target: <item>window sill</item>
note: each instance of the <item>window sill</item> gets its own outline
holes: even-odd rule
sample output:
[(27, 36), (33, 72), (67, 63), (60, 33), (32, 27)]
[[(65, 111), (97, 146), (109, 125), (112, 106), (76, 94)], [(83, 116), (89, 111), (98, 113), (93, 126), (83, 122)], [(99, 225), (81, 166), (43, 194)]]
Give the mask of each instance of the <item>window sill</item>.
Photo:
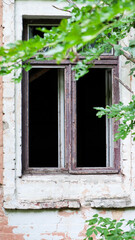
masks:
[[(4, 208), (7, 209), (80, 209), (81, 205), (79, 200), (62, 200), (58, 201), (52, 200), (46, 200), (42, 202), (37, 201), (35, 202), (22, 201), (19, 203), (18, 201), (16, 204), (11, 204), (10, 202), (10, 205), (5, 202), (4, 204)], [(12, 207), (10, 206), (12, 205)]]
[(79, 174), (81, 175), (90, 174), (88, 175), (93, 174), (117, 174), (121, 171), (118, 169), (117, 169), (109, 167), (96, 167), (94, 168), (82, 168), (84, 169), (79, 168), (75, 168), (70, 171), (71, 174)]
[(97, 168), (75, 168), (68, 171), (67, 169), (50, 168), (46, 169), (48, 168), (28, 168), (28, 169), (24, 171), (23, 175), (34, 175), (32, 174), (36, 175), (37, 173), (37, 175), (44, 174), (74, 174), (85, 175), (90, 174), (88, 175), (93, 174), (117, 174), (121, 172), (119, 171), (121, 170), (110, 167), (97, 167), (99, 168), (95, 167)]
[[(130, 198), (130, 186), (128, 189), (127, 184), (125, 191), (123, 189), (125, 185), (123, 180), (123, 176), (120, 172), (120, 174), (110, 174), (82, 175), (80, 179), (80, 175), (68, 174), (59, 174), (55, 176), (50, 174), (46, 175), (30, 174), (26, 174), (21, 177), (14, 179), (16, 187), (16, 191), (12, 188), (5, 187), (4, 196), (4, 208), (7, 209), (61, 209), (65, 208), (70, 209), (78, 209), (81, 207), (104, 208), (120, 208), (129, 207), (133, 204)], [(104, 192), (104, 194), (101, 193)]]

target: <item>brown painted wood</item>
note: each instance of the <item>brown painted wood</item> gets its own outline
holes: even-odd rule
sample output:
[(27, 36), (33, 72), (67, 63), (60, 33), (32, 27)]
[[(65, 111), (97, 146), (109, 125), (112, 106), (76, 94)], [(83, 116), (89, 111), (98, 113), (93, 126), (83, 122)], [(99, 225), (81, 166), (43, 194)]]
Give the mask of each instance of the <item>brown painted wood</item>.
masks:
[(71, 66), (70, 64), (67, 68), (66, 66), (65, 72), (66, 70), (65, 79), (65, 166), (67, 170), (69, 168), (69, 164), (71, 161)]
[[(114, 144), (114, 150), (113, 148), (114, 154), (114, 168), (109, 167), (95, 168), (80, 168), (76, 167), (77, 165), (77, 157), (76, 152), (77, 152), (76, 148), (77, 140), (76, 138), (77, 134), (76, 128), (77, 129), (76, 110), (76, 81), (74, 81), (74, 76), (72, 72), (72, 130), (71, 128), (72, 134), (72, 144), (71, 142), (72, 148), (72, 158), (71, 163), (69, 166), (69, 172), (72, 174), (98, 174), (98, 173), (102, 174), (107, 173), (105, 174), (114, 173), (119, 173), (120, 169), (120, 140), (119, 140), (115, 143)], [(112, 65), (108, 64), (107, 67), (105, 66), (107, 65), (99, 65), (94, 67), (96, 68), (107, 68), (112, 69), (112, 103), (118, 103), (119, 101), (119, 85), (118, 81), (115, 80), (114, 75), (118, 76), (118, 62), (117, 60), (117, 65)], [(113, 125), (113, 130), (114, 134), (116, 133), (118, 126), (119, 123), (118, 122), (114, 122)]]
[(70, 174), (68, 173), (75, 175), (86, 175), (90, 174), (88, 175), (95, 174), (116, 174), (120, 173), (120, 170), (114, 169), (116, 168), (94, 168), (96, 169), (92, 168), (86, 169), (76, 168), (76, 170), (73, 170), (69, 172), (68, 170), (64, 169), (59, 169), (53, 168), (51, 169), (47, 168), (49, 169), (41, 168), (29, 168), (23, 172), (25, 173), (23, 174), (31, 174), (29, 175), (38, 174)]
[(29, 130), (28, 132), (29, 126), (29, 94), (29, 88), (28, 73), (26, 73), (23, 69), (22, 91), (22, 168), (23, 172), (28, 168), (29, 164)]

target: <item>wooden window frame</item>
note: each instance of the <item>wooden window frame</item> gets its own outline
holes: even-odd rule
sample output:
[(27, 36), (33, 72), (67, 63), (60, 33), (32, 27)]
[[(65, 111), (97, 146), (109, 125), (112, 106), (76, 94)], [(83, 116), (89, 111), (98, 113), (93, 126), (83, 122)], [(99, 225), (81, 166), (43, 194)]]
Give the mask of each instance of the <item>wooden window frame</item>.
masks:
[[(64, 111), (65, 119), (64, 133), (65, 139), (65, 167), (60, 169), (61, 168), (30, 168), (28, 163), (29, 159), (29, 151), (28, 147), (29, 143), (28, 116), (28, 108), (29, 103), (28, 98), (29, 98), (28, 85), (28, 74), (23, 69), (22, 94), (22, 168), (23, 174), (63, 174), (61, 173), (68, 174), (112, 174), (119, 173), (120, 169), (120, 139), (114, 145), (114, 167), (106, 167), (84, 168), (76, 167), (77, 158), (76, 153), (76, 146), (77, 142), (76, 137), (77, 132), (76, 123), (76, 81), (74, 81), (74, 73), (72, 70), (72, 63), (68, 60), (63, 61), (59, 66), (54, 60), (48, 61), (47, 60), (43, 61), (38, 61), (33, 58), (30, 61), (31, 65), (40, 67), (41, 66), (49, 67), (50, 66), (60, 68), (64, 68), (65, 100), (65, 113)], [(99, 60), (94, 60), (94, 68), (112, 69), (112, 103), (119, 103), (119, 83), (114, 76), (118, 76), (118, 70), (119, 66), (118, 62), (118, 58), (113, 55), (102, 55)], [(23, 39), (26, 40), (27, 38), (27, 33), (28, 29), (27, 27), (29, 23), (40, 23), (44, 20), (40, 20), (34, 19), (35, 20), (25, 19), (24, 24), (24, 30)], [(118, 122), (114, 122), (113, 127), (113, 131), (115, 135), (118, 126)], [(54, 20), (51, 21), (54, 23)]]
[[(22, 165), (23, 173), (60, 173), (67, 172), (68, 170), (68, 162), (65, 158), (65, 167), (61, 168), (52, 168), (54, 167), (48, 168), (35, 168), (29, 167), (29, 116), (29, 73), (23, 70), (22, 92)], [(43, 63), (45, 62), (40, 62), (33, 60), (35, 61), (30, 61), (33, 68), (34, 67), (38, 66), (39, 69), (39, 67), (63, 69), (64, 71), (64, 92), (65, 90), (64, 103), (71, 101), (67, 98), (69, 98), (69, 93), (67, 89), (69, 89), (69, 82), (70, 82), (69, 78), (70, 74), (69, 74), (71, 67), (68, 65), (57, 65), (51, 62)], [(64, 114), (65, 120), (64, 133), (64, 137), (66, 133), (65, 128), (66, 130), (66, 125), (68, 125), (68, 121), (65, 119), (67, 119), (66, 114), (68, 112), (67, 107), (68, 109), (68, 104), (64, 104)], [(64, 154), (65, 155), (66, 154), (65, 151)], [(65, 146), (64, 149), (66, 148)]]
[[(99, 174), (112, 173), (119, 173), (120, 169), (120, 140), (119, 140), (113, 144), (113, 150), (112, 148), (113, 154), (113, 167), (91, 167), (87, 168), (83, 167), (76, 167), (77, 159), (77, 149), (76, 151), (77, 141), (76, 137), (77, 135), (77, 128), (76, 123), (77, 125), (76, 115), (77, 117), (76, 111), (77, 113), (76, 104), (76, 83), (74, 80), (74, 73), (72, 73), (72, 101), (71, 99), (72, 104), (72, 108), (71, 133), (71, 144), (72, 148), (71, 153), (71, 161), (70, 168), (69, 172), (73, 174), (96, 174), (101, 173)], [(96, 59), (94, 68), (100, 69), (99, 68), (107, 69), (111, 69), (112, 73), (112, 104), (118, 103), (119, 101), (119, 83), (116, 79), (115, 81), (115, 76), (118, 76), (118, 59), (114, 57), (111, 59), (109, 55), (107, 58), (101, 57), (103, 58), (99, 61), (97, 60)], [(114, 122), (113, 124), (113, 128), (112, 130), (114, 135), (117, 131), (118, 126), (118, 122)]]

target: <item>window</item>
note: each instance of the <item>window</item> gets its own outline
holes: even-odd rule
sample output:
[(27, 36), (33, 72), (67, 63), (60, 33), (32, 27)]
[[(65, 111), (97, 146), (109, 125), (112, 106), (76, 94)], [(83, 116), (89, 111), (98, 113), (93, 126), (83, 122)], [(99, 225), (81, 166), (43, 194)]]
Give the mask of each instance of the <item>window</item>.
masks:
[[(106, 150), (109, 149), (109, 144), (113, 144), (108, 142), (108, 135), (106, 139), (107, 130), (112, 131), (106, 125), (108, 120), (103, 116), (100, 120), (96, 116), (96, 112), (92, 107), (100, 106), (105, 107), (106, 104), (109, 104), (109, 100), (111, 100), (111, 88), (111, 77), (109, 80), (107, 73), (108, 70), (104, 69), (91, 69), (89, 73), (77, 82), (76, 94), (77, 94), (76, 101), (77, 99), (77, 129), (76, 127), (77, 135), (77, 167), (104, 167), (112, 165), (108, 160), (112, 158), (112, 153), (111, 151), (110, 156), (106, 157), (107, 153)], [(110, 119), (108, 125), (111, 125)], [(96, 158), (96, 163), (95, 161)]]
[[(118, 59), (112, 55), (109, 56), (103, 55), (100, 60), (95, 61), (95, 67), (91, 69), (89, 73), (76, 82), (74, 80), (74, 73), (70, 62), (66, 61), (60, 65), (56, 65), (53, 61), (38, 61), (31, 59), (32, 68), (29, 73), (24, 72), (24, 78), (22, 84), (22, 107), (23, 111), (22, 128), (22, 155), (23, 169), (24, 173), (63, 173), (79, 174), (102, 173), (117, 173), (119, 169), (120, 147), (119, 141), (114, 144), (113, 139), (114, 132), (116, 132), (117, 124), (106, 118), (98, 119), (96, 116), (96, 112), (93, 107), (106, 105), (118, 102), (119, 98), (118, 83), (114, 79), (114, 74), (118, 75)], [(24, 39), (31, 37), (38, 33), (36, 29), (37, 26), (46, 26), (50, 28), (53, 25), (58, 25), (59, 20), (24, 20)]]
[(39, 66), (35, 65), (28, 73), (29, 74), (25, 73), (26, 77), (23, 82), (23, 143), (24, 141), (23, 148), (24, 146), (23, 156), (25, 159), (25, 169), (30, 168), (47, 168), (51, 171), (52, 169), (57, 171), (59, 169), (65, 168), (64, 157), (64, 75), (65, 67), (61, 66), (49, 66), (43, 65)]
[[(119, 140), (116, 145), (113, 141), (113, 135), (117, 128), (116, 123), (109, 119), (105, 117), (98, 119), (96, 116), (96, 112), (92, 107), (109, 105), (118, 100), (119, 96), (116, 90), (116, 85), (118, 88), (118, 83), (114, 81), (113, 75), (116, 74), (117, 66), (111, 66), (109, 67), (108, 62), (112, 60), (103, 59), (100, 66), (95, 64), (95, 68), (90, 69), (89, 73), (82, 78), (78, 82), (72, 81), (73, 87), (72, 86), (73, 91), (72, 94), (73, 98), (72, 107), (72, 161), (71, 172), (74, 173), (103, 173), (111, 171), (118, 169), (120, 151), (119, 153)], [(94, 63), (98, 64), (98, 61)], [(106, 63), (106, 66), (103, 64)]]

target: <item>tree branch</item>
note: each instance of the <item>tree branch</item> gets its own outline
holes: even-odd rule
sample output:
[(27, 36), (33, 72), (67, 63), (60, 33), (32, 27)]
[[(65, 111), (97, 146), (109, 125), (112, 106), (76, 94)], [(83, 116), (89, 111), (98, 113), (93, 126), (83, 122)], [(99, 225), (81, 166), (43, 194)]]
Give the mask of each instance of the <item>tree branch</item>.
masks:
[(127, 86), (127, 85), (123, 83), (123, 81), (118, 78), (118, 77), (114, 75), (114, 78), (118, 81), (129, 91), (133, 94), (135, 93)]
[[(134, 58), (128, 53), (123, 49), (121, 47), (120, 50), (121, 51), (123, 52), (123, 55), (126, 59), (131, 61), (131, 62), (135, 63), (135, 58)], [(115, 45), (109, 42), (109, 43), (113, 48)]]
[(79, 8), (72, 0), (66, 0), (68, 3), (74, 5), (74, 7)]
[(53, 7), (59, 10), (64, 11), (71, 13), (71, 11), (70, 10), (66, 10), (61, 8), (55, 7), (57, 6), (52, 5)]

